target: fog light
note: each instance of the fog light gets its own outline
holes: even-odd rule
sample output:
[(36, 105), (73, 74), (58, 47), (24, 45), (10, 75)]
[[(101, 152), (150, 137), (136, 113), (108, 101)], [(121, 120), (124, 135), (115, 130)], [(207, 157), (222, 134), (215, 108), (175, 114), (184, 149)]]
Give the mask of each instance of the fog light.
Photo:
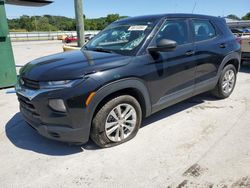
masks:
[(49, 105), (53, 110), (61, 112), (66, 112), (66, 108), (63, 100), (61, 99), (49, 99)]

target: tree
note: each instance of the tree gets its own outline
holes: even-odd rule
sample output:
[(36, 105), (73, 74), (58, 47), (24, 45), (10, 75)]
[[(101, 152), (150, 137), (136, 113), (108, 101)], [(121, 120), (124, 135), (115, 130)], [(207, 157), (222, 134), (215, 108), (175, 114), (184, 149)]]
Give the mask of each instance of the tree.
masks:
[(120, 18), (119, 14), (111, 14), (107, 15), (107, 16), (106, 20), (108, 24), (110, 24), (115, 21), (119, 19)]
[(30, 31), (35, 30), (35, 29), (32, 24), (31, 22), (31, 18), (29, 16), (25, 15), (24, 15), (20, 17), (19, 22), (20, 29), (27, 29), (25, 30)]
[(10, 30), (13, 30), (20, 29), (19, 19), (11, 19), (13, 20), (8, 19), (9, 27)]
[[(8, 22), (10, 30), (14, 30), (35, 31), (56, 31), (54, 30), (61, 31), (75, 31), (76, 29), (76, 23), (75, 19), (62, 16), (54, 16), (50, 15), (38, 16), (30, 16), (24, 15), (19, 18), (13, 19), (8, 19)], [(119, 16), (119, 14), (110, 14), (106, 16), (108, 17), (103, 17), (91, 19), (87, 18), (84, 15), (85, 23), (85, 30), (103, 30), (106, 26), (115, 21), (122, 18), (124, 18), (127, 16)]]
[(38, 24), (37, 24), (38, 26), (37, 27), (39, 31), (54, 31), (59, 29), (49, 23), (49, 21), (48, 17), (43, 17), (45, 16), (41, 17), (37, 20)]
[(239, 20), (241, 19), (237, 16), (233, 14), (231, 14), (226, 17), (227, 18), (235, 20)]
[(243, 15), (242, 20), (250, 20), (250, 12), (249, 12), (244, 16)]

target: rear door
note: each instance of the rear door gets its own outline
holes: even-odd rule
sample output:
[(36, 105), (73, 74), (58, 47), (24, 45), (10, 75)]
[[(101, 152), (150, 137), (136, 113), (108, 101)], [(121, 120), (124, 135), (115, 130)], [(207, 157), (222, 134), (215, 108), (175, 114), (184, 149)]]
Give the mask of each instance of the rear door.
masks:
[(220, 64), (223, 59), (221, 52), (222, 48), (226, 48), (226, 44), (224, 44), (220, 38), (219, 32), (216, 28), (214, 24), (208, 19), (198, 19), (194, 18), (196, 19), (191, 19), (191, 25), (193, 32), (193, 37), (195, 48), (195, 56), (197, 63), (196, 71), (195, 76), (195, 83), (197, 92), (201, 92), (210, 89), (207, 87), (213, 87), (216, 80), (217, 71)]

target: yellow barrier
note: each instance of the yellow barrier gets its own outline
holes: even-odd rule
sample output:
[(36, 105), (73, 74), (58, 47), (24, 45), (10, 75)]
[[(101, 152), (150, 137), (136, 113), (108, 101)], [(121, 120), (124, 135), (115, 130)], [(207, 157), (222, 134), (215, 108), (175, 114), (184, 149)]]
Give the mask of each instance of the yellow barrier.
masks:
[(64, 44), (63, 49), (64, 52), (74, 50), (80, 50), (81, 48), (75, 46), (71, 46), (65, 45)]

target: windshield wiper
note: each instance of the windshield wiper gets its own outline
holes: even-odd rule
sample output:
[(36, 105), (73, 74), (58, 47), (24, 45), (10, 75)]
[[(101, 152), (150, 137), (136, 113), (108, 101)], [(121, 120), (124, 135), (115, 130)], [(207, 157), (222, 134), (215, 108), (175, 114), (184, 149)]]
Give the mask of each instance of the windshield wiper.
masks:
[(88, 48), (90, 49), (86, 49), (88, 50), (100, 52), (110, 53), (114, 53), (114, 51), (109, 49), (99, 48)]

